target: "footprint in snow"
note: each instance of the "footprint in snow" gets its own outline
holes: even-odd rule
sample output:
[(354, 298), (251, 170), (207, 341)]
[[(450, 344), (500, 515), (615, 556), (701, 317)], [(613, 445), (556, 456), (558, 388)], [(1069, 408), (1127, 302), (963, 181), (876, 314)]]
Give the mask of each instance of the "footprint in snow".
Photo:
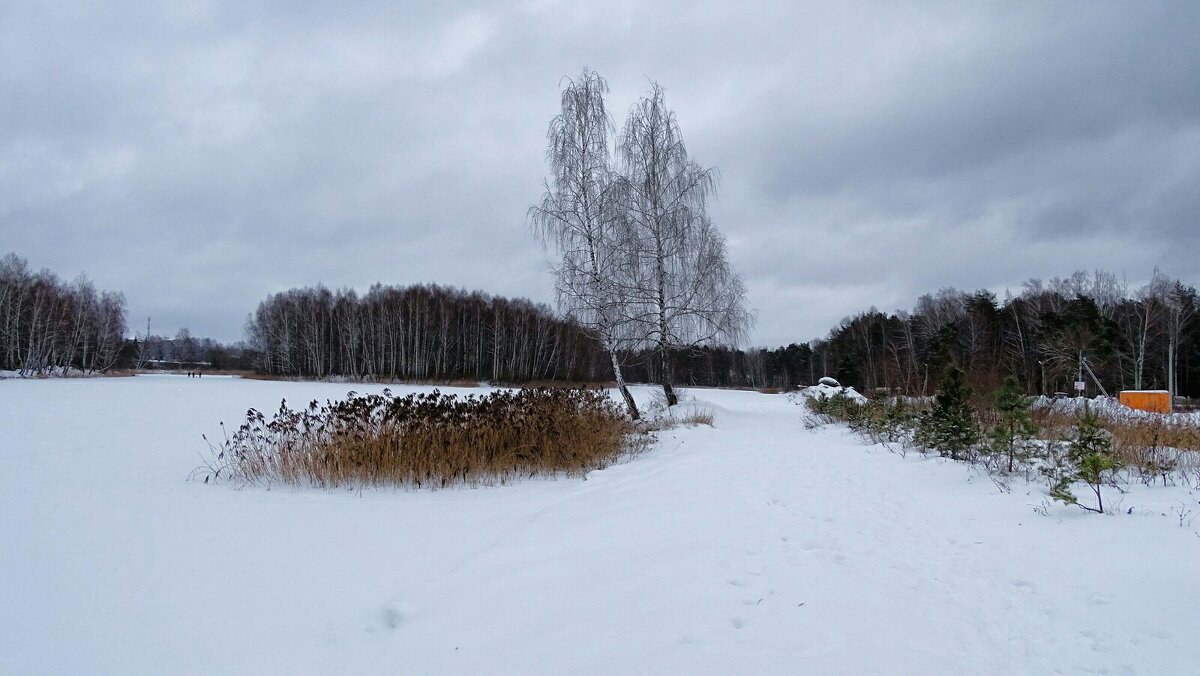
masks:
[(396, 603), (388, 603), (370, 615), (364, 622), (364, 630), (369, 634), (383, 634), (396, 631), (411, 618), (411, 613)]
[(1031, 594), (1036, 591), (1035, 585), (1023, 580), (1015, 580), (1011, 582), (1015, 588), (1022, 592)]
[(384, 626), (390, 630), (394, 630), (400, 627), (405, 618), (402, 612), (394, 606), (389, 605), (384, 608), (382, 612), (382, 621)]

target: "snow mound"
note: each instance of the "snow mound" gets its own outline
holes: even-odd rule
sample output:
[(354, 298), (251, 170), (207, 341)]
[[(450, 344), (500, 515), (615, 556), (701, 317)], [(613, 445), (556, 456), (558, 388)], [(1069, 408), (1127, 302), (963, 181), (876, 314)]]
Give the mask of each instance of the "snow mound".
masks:
[(1145, 411), (1128, 407), (1122, 404), (1114, 397), (1097, 396), (1090, 398), (1081, 397), (1059, 398), (1055, 399), (1041, 396), (1035, 399), (1032, 405), (1034, 409), (1051, 409), (1064, 413), (1073, 414), (1081, 412), (1086, 404), (1089, 410), (1106, 419), (1117, 419), (1156, 420), (1171, 424), (1179, 424), (1200, 425), (1200, 411), (1178, 412), (1167, 414)]
[(852, 387), (836, 386), (831, 386), (820, 382), (819, 384), (804, 388), (799, 390), (793, 394), (792, 399), (795, 403), (802, 403), (806, 399), (814, 398), (819, 399), (823, 399), (834, 396), (837, 394), (842, 394), (849, 398), (850, 400), (860, 404), (867, 404), (867, 398)]

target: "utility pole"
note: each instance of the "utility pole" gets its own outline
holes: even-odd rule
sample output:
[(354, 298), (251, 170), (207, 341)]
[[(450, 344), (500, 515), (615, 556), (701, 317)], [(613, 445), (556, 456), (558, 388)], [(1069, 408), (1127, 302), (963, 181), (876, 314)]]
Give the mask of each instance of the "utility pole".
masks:
[(1083, 354), (1081, 349), (1078, 354), (1078, 358), (1077, 377), (1075, 387), (1078, 394), (1077, 396), (1084, 396), (1084, 391), (1080, 388), (1080, 384), (1084, 382), (1082, 377), (1083, 373)]
[(1096, 385), (1102, 395), (1106, 397), (1110, 396), (1096, 374), (1089, 360), (1081, 356), (1081, 364)]
[(1175, 343), (1173, 338), (1168, 338), (1168, 357), (1167, 364), (1168, 368), (1167, 381), (1167, 387), (1169, 394), (1169, 411), (1173, 411), (1176, 393), (1175, 378)]

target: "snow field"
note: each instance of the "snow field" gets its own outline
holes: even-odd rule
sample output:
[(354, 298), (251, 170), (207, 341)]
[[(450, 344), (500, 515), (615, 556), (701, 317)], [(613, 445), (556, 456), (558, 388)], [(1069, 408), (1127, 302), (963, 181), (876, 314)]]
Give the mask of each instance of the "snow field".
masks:
[[(1183, 674), (1200, 664), (1200, 541), (1197, 497), (1186, 489), (1134, 486), (1126, 496), (1107, 495), (1122, 513), (1103, 517), (1046, 501), (1044, 486), (1016, 481), (1008, 494), (966, 466), (867, 446), (839, 427), (805, 431), (802, 408), (775, 394), (689, 389), (696, 406), (714, 412), (715, 427), (676, 428), (639, 458), (578, 478), (528, 481), (509, 486), (435, 491), (246, 489), (186, 481), (222, 419), (232, 430), (250, 405), (270, 414), (284, 396), (292, 406), (383, 386), (245, 381), (218, 377), (144, 376), (118, 379), (7, 381), (0, 385), (0, 580), (0, 673), (179, 674), (424, 674), (1037, 673)], [(651, 388), (637, 388), (638, 402), (651, 399)]]

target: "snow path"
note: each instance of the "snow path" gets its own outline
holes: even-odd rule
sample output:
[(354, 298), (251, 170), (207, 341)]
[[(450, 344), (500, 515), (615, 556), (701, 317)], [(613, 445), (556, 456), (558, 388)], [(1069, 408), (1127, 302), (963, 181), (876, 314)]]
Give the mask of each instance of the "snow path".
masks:
[(1200, 536), (1169, 510), (1173, 504), (1198, 506), (1187, 490), (1138, 487), (1122, 500), (1133, 515), (1095, 516), (1054, 504), (1040, 517), (1044, 489), (1017, 483), (1008, 495), (960, 464), (891, 454), (834, 428), (809, 432), (787, 398), (747, 392), (689, 391), (715, 414), (716, 427), (675, 429), (640, 458), (576, 479), (526, 481), (514, 486), (463, 490), (338, 492), (244, 489), (183, 481), (221, 419), (235, 425), (249, 405), (273, 412), (282, 396), (294, 405), (382, 387), (157, 376), (128, 379), (5, 382), (0, 385), (0, 543), (0, 673), (180, 674), (335, 673), (651, 674), (814, 673), (973, 674), (1036, 673), (1183, 674), (1200, 664)]

